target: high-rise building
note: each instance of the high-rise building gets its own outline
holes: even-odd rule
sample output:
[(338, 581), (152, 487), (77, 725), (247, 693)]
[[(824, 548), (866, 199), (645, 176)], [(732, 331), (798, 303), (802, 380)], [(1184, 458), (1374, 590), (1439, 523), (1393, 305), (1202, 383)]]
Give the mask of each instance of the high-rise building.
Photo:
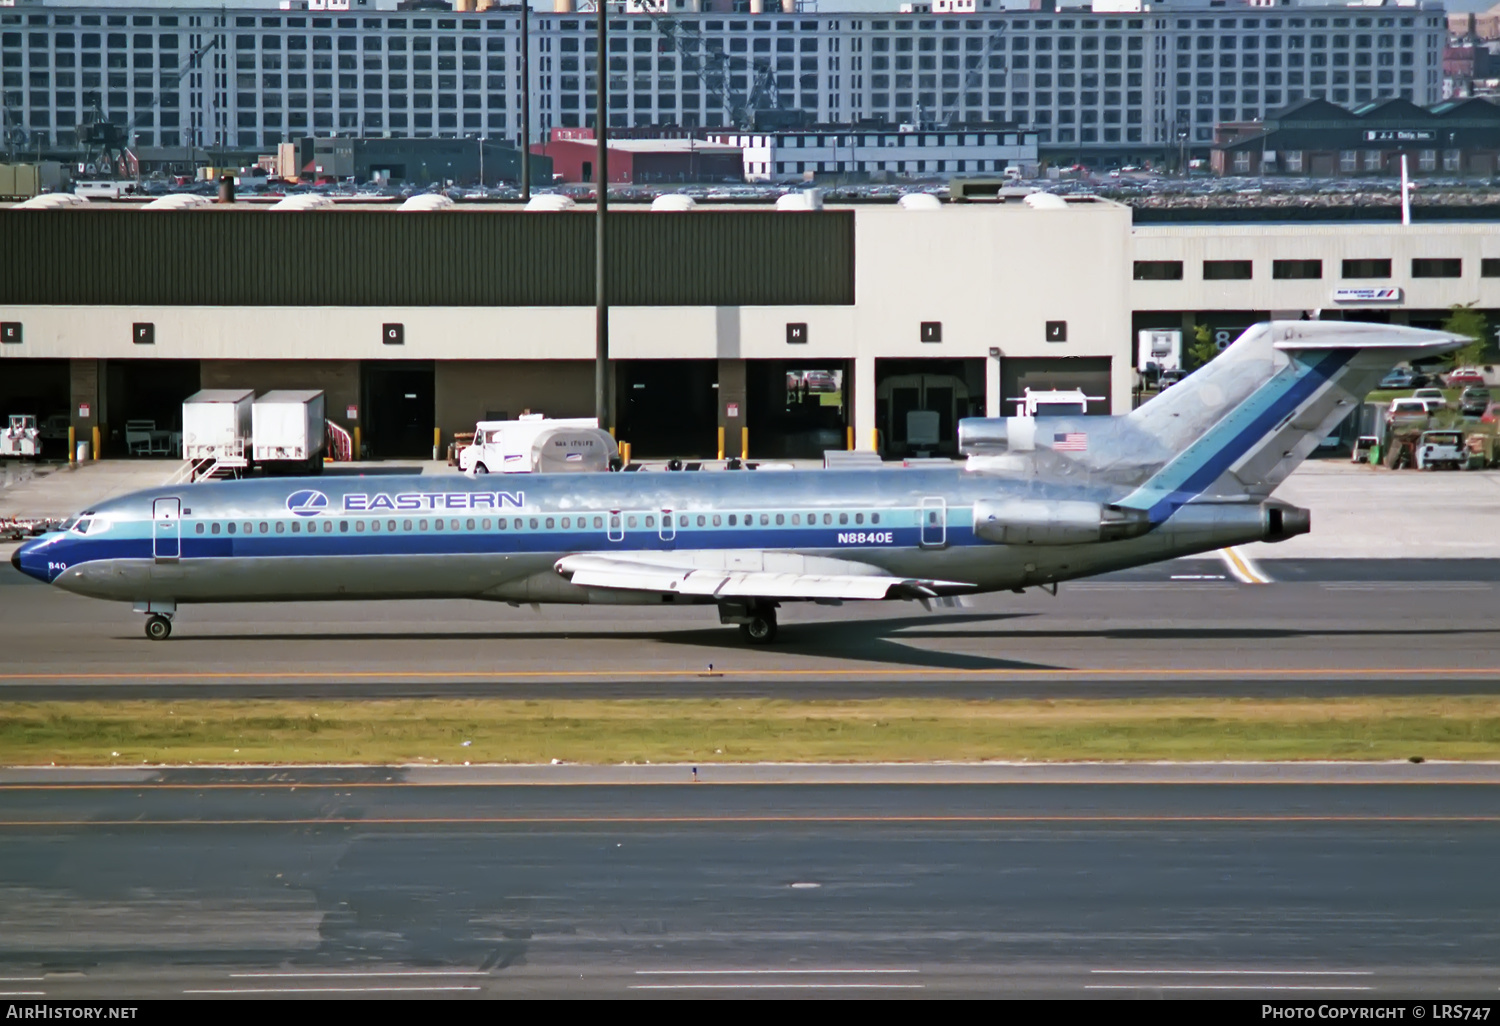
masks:
[[(1252, 120), (1309, 97), (1347, 106), (1393, 97), (1428, 106), (1441, 99), (1442, 50), (1448, 25), (1440, 5), (1276, 6), (1095, 0), (1095, 10), (977, 10), (973, 13), (789, 13), (767, 1), (764, 13), (673, 12), (613, 14), (609, 59), (611, 125), (745, 126), (802, 112), (807, 121), (939, 125), (1003, 121), (1035, 130), (1042, 152), (1125, 157), (1210, 145), (1215, 122)], [(515, 7), (467, 11), (111, 7), (34, 3), (0, 9), (0, 43), (6, 140), (32, 151), (71, 144), (75, 128), (95, 111), (129, 128), (135, 147), (215, 146), (254, 151), (308, 135), (485, 136), (518, 139), (520, 17)], [(552, 127), (588, 127), (595, 107), (594, 14), (538, 12), (531, 17), (532, 131), (539, 142)]]

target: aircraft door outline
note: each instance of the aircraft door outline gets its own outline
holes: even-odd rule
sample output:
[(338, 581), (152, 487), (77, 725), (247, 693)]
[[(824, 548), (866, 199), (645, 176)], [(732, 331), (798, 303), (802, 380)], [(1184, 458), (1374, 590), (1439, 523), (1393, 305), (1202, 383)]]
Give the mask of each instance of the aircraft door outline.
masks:
[(610, 510), (607, 519), (607, 539), (612, 542), (622, 542), (624, 537), (624, 522), (621, 510)]
[(659, 539), (669, 547), (674, 547), (676, 528), (674, 514), (671, 509), (662, 509), (659, 531)]
[(946, 500), (941, 496), (934, 497), (930, 496), (921, 499), (919, 511), (920, 537), (920, 546), (924, 548), (946, 548)]
[(157, 563), (178, 561), (181, 553), (180, 531), (181, 509), (180, 498), (157, 498), (153, 504), (153, 527), (152, 531), (153, 559)]

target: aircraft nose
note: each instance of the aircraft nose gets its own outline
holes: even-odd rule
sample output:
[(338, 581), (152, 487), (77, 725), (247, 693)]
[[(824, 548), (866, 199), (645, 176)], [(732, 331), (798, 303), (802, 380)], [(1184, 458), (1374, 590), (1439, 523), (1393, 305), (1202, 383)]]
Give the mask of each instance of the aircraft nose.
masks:
[(12, 554), (10, 562), (16, 570), (28, 576), (44, 582), (49, 582), (45, 570), (40, 569), (28, 559), (28, 555), (38, 547), (39, 540), (34, 539), (21, 544)]

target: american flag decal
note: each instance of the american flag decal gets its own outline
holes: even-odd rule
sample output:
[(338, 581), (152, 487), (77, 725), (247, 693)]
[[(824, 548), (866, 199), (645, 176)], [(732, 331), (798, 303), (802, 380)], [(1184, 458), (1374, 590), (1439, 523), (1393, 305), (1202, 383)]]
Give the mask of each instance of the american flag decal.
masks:
[(1071, 432), (1053, 434), (1053, 451), (1077, 451), (1081, 452), (1087, 450), (1087, 434), (1083, 432)]

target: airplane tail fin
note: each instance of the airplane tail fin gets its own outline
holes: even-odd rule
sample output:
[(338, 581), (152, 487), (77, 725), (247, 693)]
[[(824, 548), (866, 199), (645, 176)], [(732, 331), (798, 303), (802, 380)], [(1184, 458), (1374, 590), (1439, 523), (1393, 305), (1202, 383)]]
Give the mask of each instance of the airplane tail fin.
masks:
[(1400, 326), (1351, 322), (1266, 322), (1250, 327), (1216, 359), (1130, 413), (1126, 419), (1176, 454), (1119, 505), (1149, 511), (1152, 522), (1162, 522), (1181, 506), (1198, 498), (1237, 501), (1264, 499), (1398, 362), (1441, 355), (1470, 341), (1449, 333)]

